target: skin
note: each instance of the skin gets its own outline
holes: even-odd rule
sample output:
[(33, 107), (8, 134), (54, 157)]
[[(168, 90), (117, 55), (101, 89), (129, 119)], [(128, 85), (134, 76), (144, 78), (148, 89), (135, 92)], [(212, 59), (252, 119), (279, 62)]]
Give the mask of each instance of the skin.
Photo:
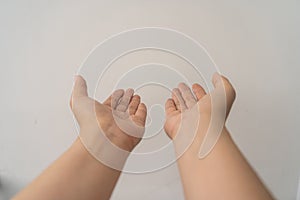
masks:
[[(217, 74), (215, 74), (212, 79), (215, 89), (208, 95), (200, 85), (196, 84), (192, 85), (192, 90), (182, 83), (173, 90), (172, 98), (168, 99), (165, 106), (166, 115), (165, 130), (169, 137), (174, 140), (179, 128), (181, 121), (181, 116), (184, 111), (194, 105), (198, 107), (201, 116), (195, 139), (188, 149), (178, 161), (178, 165), (184, 189), (185, 197), (188, 200), (197, 200), (201, 199), (218, 200), (220, 199), (225, 200), (254, 200), (266, 200), (273, 199), (271, 195), (254, 171), (243, 156), (231, 138), (227, 129), (224, 127), (218, 142), (208, 156), (203, 159), (198, 159), (198, 152), (211, 120), (211, 96), (216, 95), (219, 91), (225, 91), (226, 97), (226, 118), (235, 99), (235, 92), (228, 79)], [(174, 143), (176, 153), (178, 145)], [(224, 84), (224, 90), (221, 84)]]
[[(165, 130), (169, 137), (174, 140), (179, 130), (182, 114), (196, 105), (201, 115), (195, 139), (178, 161), (179, 168), (184, 188), (185, 198), (189, 200), (210, 199), (235, 200), (272, 199), (271, 195), (233, 142), (225, 126), (216, 145), (210, 154), (202, 160), (198, 158), (199, 149), (211, 121), (211, 95), (218, 95), (223, 83), (225, 87), (226, 101), (226, 118), (235, 99), (235, 91), (227, 79), (215, 73), (213, 80), (215, 90), (208, 95), (200, 85), (194, 83), (192, 90), (182, 83), (173, 91), (172, 98), (167, 100), (165, 108), (166, 114)], [(29, 199), (101, 199), (109, 199), (121, 172), (106, 166), (97, 160), (88, 152), (78, 138), (67, 151), (28, 186), (13, 198), (18, 200)], [(99, 124), (103, 131), (112, 143), (125, 150), (131, 152), (141, 139), (127, 134), (120, 129), (115, 122), (111, 110), (128, 110), (130, 119), (139, 126), (145, 126), (147, 111), (145, 104), (141, 103), (139, 95), (134, 95), (132, 90), (119, 90), (114, 93), (102, 104), (88, 97), (86, 83), (82, 77), (76, 76), (70, 105), (80, 127), (81, 134), (99, 133)], [(179, 145), (174, 142), (175, 151), (177, 152)]]
[[(108, 167), (97, 160), (87, 151), (78, 138), (67, 151), (30, 184), (12, 199), (19, 200), (27, 199), (36, 200), (70, 199), (74, 200), (81, 199), (90, 199), (105, 200), (109, 199), (116, 184), (121, 172), (117, 170)], [(80, 127), (80, 132), (85, 131), (88, 133), (92, 131), (98, 131), (98, 124), (100, 124), (102, 129), (111, 142), (123, 149), (127, 151), (132, 151), (139, 142), (141, 138), (136, 138), (125, 133), (117, 126), (113, 119), (112, 110), (112, 106), (120, 106), (120, 109), (128, 111), (133, 122), (140, 126), (145, 126), (147, 111), (145, 104), (141, 103), (139, 95), (134, 95), (131, 89), (125, 91), (121, 90), (117, 90), (113, 95), (117, 95), (121, 102), (111, 102), (115, 99), (111, 96), (102, 104), (88, 97), (86, 81), (80, 76), (76, 76), (70, 105)], [(96, 112), (96, 119), (95, 116), (94, 107)], [(125, 96), (130, 98), (124, 99)]]

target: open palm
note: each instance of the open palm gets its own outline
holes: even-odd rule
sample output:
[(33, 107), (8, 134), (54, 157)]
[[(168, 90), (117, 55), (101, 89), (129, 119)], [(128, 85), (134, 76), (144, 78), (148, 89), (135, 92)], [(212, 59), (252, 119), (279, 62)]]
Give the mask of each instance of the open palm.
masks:
[[(174, 88), (172, 92), (172, 98), (168, 99), (165, 105), (166, 119), (164, 127), (165, 131), (172, 140), (176, 135), (182, 122), (181, 121), (182, 117), (187, 118), (183, 114), (191, 110), (194, 106), (198, 106), (195, 108), (199, 109), (199, 115), (203, 116), (207, 116), (206, 119), (210, 119), (212, 110), (212, 106), (211, 104), (212, 100), (211, 97), (214, 96), (218, 99), (218, 95), (226, 95), (226, 102), (224, 105), (223, 102), (217, 103), (216, 108), (221, 110), (224, 109), (226, 110), (226, 118), (230, 110), (232, 104), (235, 98), (235, 92), (232, 86), (228, 80), (224, 77), (219, 75), (220, 74), (215, 74), (212, 81), (215, 88), (210, 94), (206, 94), (205, 90), (198, 84), (193, 84), (192, 91), (185, 83), (179, 83), (178, 88)], [(207, 120), (205, 125), (201, 124), (202, 126), (207, 128), (209, 124), (209, 120)], [(221, 108), (217, 106), (225, 106), (225, 108)], [(189, 119), (184, 122), (188, 123)], [(203, 121), (199, 122), (202, 123)]]
[[(118, 146), (125, 150), (131, 151), (139, 142), (141, 138), (135, 137), (124, 131), (116, 121), (117, 117), (122, 117), (131, 122), (133, 122), (138, 126), (144, 127), (146, 119), (147, 111), (145, 104), (141, 103), (139, 95), (133, 95), (134, 91), (131, 89), (125, 90), (117, 90), (106, 100), (102, 104), (92, 98), (88, 97), (87, 90), (86, 82), (81, 76), (77, 76), (75, 82), (71, 100), (70, 104), (73, 112), (78, 123), (80, 127), (80, 131), (91, 132), (99, 132), (99, 126), (109, 140)], [(138, 133), (141, 135), (144, 133)], [(118, 116), (113, 115), (117, 114)]]

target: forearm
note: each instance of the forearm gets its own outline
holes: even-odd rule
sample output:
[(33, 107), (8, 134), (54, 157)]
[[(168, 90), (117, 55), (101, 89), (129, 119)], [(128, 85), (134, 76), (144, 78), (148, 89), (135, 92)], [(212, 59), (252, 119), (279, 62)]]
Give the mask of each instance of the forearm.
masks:
[(92, 157), (84, 147), (78, 138), (71, 147), (57, 160), (48, 168), (43, 173), (21, 192), (13, 199), (19, 200), (26, 199), (45, 199), (43, 200), (52, 199), (70, 199), (74, 200), (79, 199), (98, 199), (103, 200), (109, 199), (121, 172), (113, 169), (112, 169), (104, 165)]
[(178, 164), (183, 183), (186, 199), (190, 200), (207, 199), (219, 199), (238, 200), (242, 199), (244, 200), (248, 199), (250, 200), (254, 199), (258, 200), (260, 199), (264, 200), (272, 198), (268, 191), (248, 163), (232, 140), (227, 130), (226, 131), (225, 127), (217, 143), (211, 153), (203, 159), (198, 159), (198, 154), (200, 145), (200, 141), (195, 141), (179, 160)]

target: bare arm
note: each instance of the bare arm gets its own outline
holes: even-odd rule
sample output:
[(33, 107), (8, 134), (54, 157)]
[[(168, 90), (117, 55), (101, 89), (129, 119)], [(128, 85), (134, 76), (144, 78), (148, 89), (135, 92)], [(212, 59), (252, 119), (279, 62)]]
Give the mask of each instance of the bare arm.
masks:
[(120, 175), (120, 171), (109, 168), (98, 161), (89, 154), (78, 138), (68, 150), (28, 186), (14, 198), (15, 200), (30, 199), (35, 200), (42, 199), (46, 200), (59, 199), (109, 199)]
[(245, 200), (250, 199), (263, 200), (272, 199), (270, 194), (234, 143), (226, 129), (224, 129), (216, 145), (210, 154), (206, 158), (202, 159), (198, 158), (199, 145), (195, 143), (198, 148), (191, 147), (178, 161), (178, 165), (183, 183), (186, 198), (190, 200), (197, 199), (219, 199), (238, 200), (242, 199)]
[[(174, 140), (177, 132), (183, 131), (182, 136), (186, 134), (185, 130), (180, 130), (181, 116), (187, 110), (197, 107), (199, 110), (200, 120), (197, 129), (196, 136), (191, 145), (188, 149), (178, 161), (178, 165), (182, 180), (186, 199), (191, 200), (207, 199), (212, 200), (216, 199), (229, 200), (254, 200), (267, 200), (273, 198), (261, 181), (234, 143), (225, 127), (224, 128), (218, 141), (211, 152), (204, 159), (199, 159), (198, 153), (211, 121), (212, 106), (211, 103), (211, 96), (216, 95), (225, 94), (225, 103), (218, 105), (213, 105), (220, 109), (222, 105), (226, 107), (226, 117), (228, 116), (230, 109), (235, 98), (235, 92), (231, 84), (225, 77), (215, 74), (213, 78), (213, 82), (215, 89), (208, 95), (200, 85), (194, 84), (192, 90), (186, 85), (182, 83), (173, 91), (173, 97), (166, 102), (166, 117), (165, 130), (169, 137)], [(180, 141), (174, 141), (175, 151), (179, 153)], [(181, 122), (184, 123), (190, 121), (188, 120)], [(189, 119), (186, 115), (184, 119)], [(222, 114), (222, 108), (219, 113)]]
[[(81, 140), (77, 139), (67, 151), (27, 187), (17, 195), (14, 199), (18, 200), (29, 199), (33, 200), (48, 199), (72, 200), (87, 199), (108, 200), (110, 197), (119, 177), (123, 167), (129, 154), (140, 141), (140, 138), (134, 137), (123, 131), (117, 124), (111, 110), (119, 109), (119, 112), (128, 113), (128, 117), (138, 126), (144, 127), (147, 113), (146, 106), (140, 102), (140, 97), (137, 95), (133, 95), (134, 91), (132, 89), (115, 91), (105, 102), (100, 103), (88, 97), (86, 81), (80, 76), (75, 77), (74, 87), (70, 104), (71, 108), (80, 127), (80, 132)], [(128, 152), (125, 156), (118, 160), (120, 165), (118, 169), (102, 164), (96, 154), (98, 153), (103, 154), (109, 158), (121, 158), (113, 151), (107, 151), (100, 137), (93, 137), (104, 133), (109, 140), (109, 143), (114, 145)], [(97, 152), (88, 152), (85, 147), (87, 144), (81, 142), (86, 140), (82, 140), (83, 137), (87, 137), (88, 141), (92, 141), (94, 145), (98, 146)], [(98, 127), (101, 126), (101, 131)]]

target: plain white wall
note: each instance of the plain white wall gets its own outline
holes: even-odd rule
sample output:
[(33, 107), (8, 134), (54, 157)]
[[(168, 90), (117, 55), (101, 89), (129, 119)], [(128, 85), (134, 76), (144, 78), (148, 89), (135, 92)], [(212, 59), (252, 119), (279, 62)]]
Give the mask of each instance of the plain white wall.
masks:
[[(0, 1), (0, 64), (1, 68), (0, 79), (1, 88), (0, 145), (0, 199), (7, 199), (27, 184), (63, 152), (76, 137), (72, 116), (68, 106), (73, 76), (84, 59), (92, 48), (111, 35), (127, 29), (148, 26), (158, 26), (172, 28), (188, 34), (203, 44), (214, 58), (222, 73), (230, 77), (237, 90), (237, 98), (228, 122), (228, 127), (241, 150), (278, 199), (291, 200), (296, 198), (300, 173), (299, 140), (300, 85), (299, 78), (300, 28), (299, 1), (273, 1), (269, 0), (259, 1), (234, 0), (224, 1), (74, 1), (12, 1)], [(139, 175), (123, 174), (111, 199), (184, 199), (176, 165), (167, 168), (158, 172)]]

